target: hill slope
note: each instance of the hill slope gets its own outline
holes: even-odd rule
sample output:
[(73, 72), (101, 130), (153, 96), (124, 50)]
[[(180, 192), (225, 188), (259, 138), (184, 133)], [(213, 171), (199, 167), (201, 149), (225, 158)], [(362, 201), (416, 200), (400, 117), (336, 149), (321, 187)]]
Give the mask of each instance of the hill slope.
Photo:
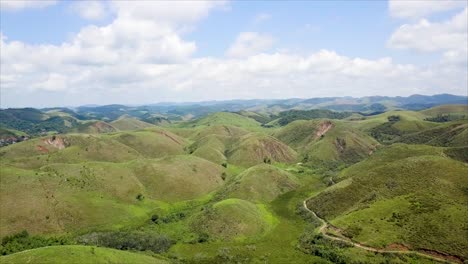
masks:
[(252, 167), (239, 174), (226, 192), (229, 197), (242, 199), (254, 202), (270, 202), (282, 194), (296, 189), (299, 185), (298, 181), (294, 176), (271, 165), (261, 164)]
[(372, 138), (366, 134), (356, 129), (354, 129), (346, 122), (324, 120), (320, 120), (305, 121), (301, 120), (292, 122), (275, 133), (274, 136), (294, 148), (303, 155), (305, 162), (315, 163), (320, 162), (335, 162), (354, 163), (370, 155), (376, 148), (379, 144)]
[(86, 246), (75, 246), (56, 246), (40, 248), (0, 257), (0, 262), (4, 264), (42, 263), (56, 264), (67, 263), (82, 263), (86, 260), (87, 263), (103, 264), (131, 263), (152, 264), (159, 264), (170, 263), (162, 258), (157, 258), (146, 255), (106, 248)]
[(308, 206), (342, 230), (344, 235), (348, 236), (355, 240), (372, 246), (383, 247), (393, 244), (403, 244), (411, 248), (432, 250), (458, 256), (467, 257), (468, 248), (467, 237), (467, 230), (460, 224), (466, 219), (468, 208), (466, 191), (468, 187), (468, 166), (464, 163), (445, 157), (443, 149), (426, 146), (415, 146), (398, 144), (381, 150), (372, 157), (345, 170), (341, 176), (344, 180), (331, 188), (308, 201)]

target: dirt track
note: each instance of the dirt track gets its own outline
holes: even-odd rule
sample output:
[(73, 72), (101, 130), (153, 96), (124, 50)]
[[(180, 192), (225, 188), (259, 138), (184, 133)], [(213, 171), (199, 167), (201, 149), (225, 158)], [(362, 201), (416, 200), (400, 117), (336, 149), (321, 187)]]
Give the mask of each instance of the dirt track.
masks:
[(307, 207), (307, 198), (303, 203), (304, 208), (309, 212), (323, 224), (319, 227), (319, 232), (325, 237), (332, 240), (339, 241), (349, 244), (355, 247), (360, 248), (367, 251), (379, 253), (405, 254), (412, 254), (420, 256), (434, 260), (442, 262), (455, 263), (464, 263), (461, 261), (455, 261), (451, 259), (436, 256), (429, 254), (422, 253), (417, 251), (405, 250), (389, 250), (370, 247), (353, 241), (349, 239), (342, 238), (329, 235), (326, 231), (329, 225), (325, 220), (321, 218), (314, 212)]

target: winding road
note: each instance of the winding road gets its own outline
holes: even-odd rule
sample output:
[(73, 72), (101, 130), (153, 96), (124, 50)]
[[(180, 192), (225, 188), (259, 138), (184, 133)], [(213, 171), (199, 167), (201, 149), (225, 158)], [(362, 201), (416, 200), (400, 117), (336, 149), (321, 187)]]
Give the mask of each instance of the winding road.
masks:
[(462, 261), (458, 262), (455, 262), (446, 258), (436, 256), (416, 251), (404, 250), (392, 250), (380, 249), (372, 247), (366, 246), (362, 244), (355, 242), (349, 239), (342, 238), (329, 235), (326, 231), (329, 225), (326, 221), (318, 216), (314, 211), (310, 210), (307, 206), (307, 199), (303, 201), (304, 209), (311, 213), (314, 217), (318, 219), (322, 224), (319, 229), (319, 232), (325, 237), (332, 240), (339, 241), (346, 243), (355, 247), (360, 248), (367, 251), (379, 253), (405, 254), (412, 254), (442, 262), (455, 263), (462, 263)]

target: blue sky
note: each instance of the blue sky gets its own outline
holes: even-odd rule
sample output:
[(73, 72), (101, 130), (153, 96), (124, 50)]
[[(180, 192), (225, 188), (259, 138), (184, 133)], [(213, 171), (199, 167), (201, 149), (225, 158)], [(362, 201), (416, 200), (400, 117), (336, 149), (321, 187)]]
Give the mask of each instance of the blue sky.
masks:
[[(170, 2), (159, 5), (152, 2), (127, 2), (72, 1), (28, 2), (1, 0), (2, 67), (1, 106), (37, 106), (121, 103), (137, 104), (164, 101), (184, 101), (244, 98), (272, 98), (346, 95), (356, 96), (375, 95), (407, 95), (415, 93), (430, 94), (447, 92), (466, 95), (467, 76), (466, 53), (467, 40), (466, 31), (466, 1), (460, 1), (356, 1), (288, 1), (178, 2), (178, 6)], [(36, 54), (28, 59), (27, 52)], [(92, 35), (87, 28), (95, 30)], [(49, 58), (51, 64), (44, 64)], [(434, 39), (435, 34), (442, 37)], [(143, 27), (148, 31), (140, 32)]]

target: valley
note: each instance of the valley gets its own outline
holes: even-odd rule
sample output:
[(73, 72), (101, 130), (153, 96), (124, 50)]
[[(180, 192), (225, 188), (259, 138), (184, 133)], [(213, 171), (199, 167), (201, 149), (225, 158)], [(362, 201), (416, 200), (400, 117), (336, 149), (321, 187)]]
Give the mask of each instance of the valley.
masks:
[[(426, 103), (418, 96), (418, 109), (410, 108), (411, 99), (374, 98), (340, 106), (335, 99), (270, 102), (232, 102), (203, 106), (170, 107), (165, 105), (146, 107), (111, 106), (43, 109), (1, 109), (0, 136), (23, 138), (0, 147), (0, 211), (1, 263), (61, 263), (85, 258), (95, 263), (445, 263), (464, 263), (468, 258), (468, 108), (466, 104), (435, 103), (433, 98)], [(459, 103), (463, 98), (444, 97)]]

